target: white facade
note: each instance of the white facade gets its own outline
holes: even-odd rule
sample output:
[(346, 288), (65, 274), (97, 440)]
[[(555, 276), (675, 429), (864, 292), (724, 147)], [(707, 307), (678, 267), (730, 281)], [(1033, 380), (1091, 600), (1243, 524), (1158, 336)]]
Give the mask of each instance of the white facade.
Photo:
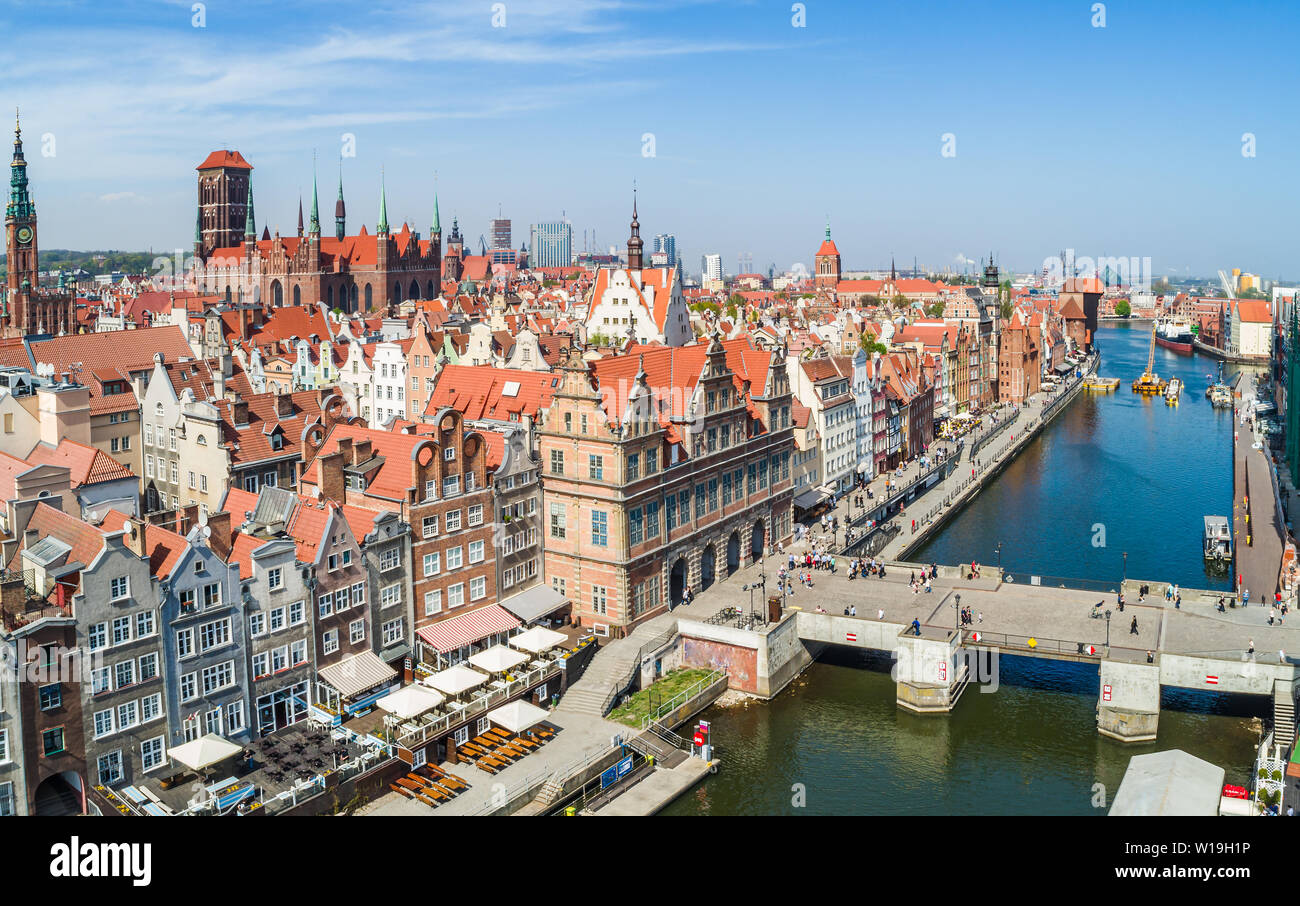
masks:
[(373, 427), (386, 425), (394, 418), (405, 418), (405, 401), (407, 368), (405, 356), (399, 344), (386, 342), (376, 345), (372, 363), (375, 394), (373, 408), (374, 418), (368, 423)]
[[(588, 337), (597, 334), (621, 343), (633, 331), (638, 343), (659, 343), (671, 346), (685, 345), (694, 339), (688, 309), (682, 293), (677, 271), (671, 267), (639, 270), (617, 268), (600, 270), (593, 288), (592, 301), (586, 323)], [(655, 318), (657, 310), (663, 321)]]

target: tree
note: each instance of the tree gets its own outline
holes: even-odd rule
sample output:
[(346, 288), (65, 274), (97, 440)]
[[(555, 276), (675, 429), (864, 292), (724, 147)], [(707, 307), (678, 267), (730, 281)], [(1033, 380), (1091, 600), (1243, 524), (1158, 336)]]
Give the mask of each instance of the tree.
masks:
[(1115, 315), (1122, 318), (1128, 318), (1131, 314), (1131, 306), (1129, 300), (1122, 299), (1115, 302)]
[(946, 307), (946, 303), (940, 300), (933, 303), (926, 307), (925, 310), (926, 314), (933, 318), (937, 318), (942, 317)]
[(1002, 300), (1000, 307), (1000, 315), (1002, 320), (1010, 320), (1014, 311), (1014, 305), (1008, 300)]
[(877, 342), (876, 336), (869, 331), (865, 331), (860, 335), (859, 342), (859, 346), (869, 354), (877, 353), (884, 354), (888, 353), (888, 347), (881, 343)]

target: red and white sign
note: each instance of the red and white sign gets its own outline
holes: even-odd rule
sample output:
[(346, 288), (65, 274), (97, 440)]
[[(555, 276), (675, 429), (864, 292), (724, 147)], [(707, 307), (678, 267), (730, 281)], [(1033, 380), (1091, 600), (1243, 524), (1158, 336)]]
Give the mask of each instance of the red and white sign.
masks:
[(1085, 647), (1085, 654), (1092, 655), (1096, 654), (1096, 649), (1094, 645), (1089, 645)]
[(1219, 682), (1219, 677), (1216, 675), (1206, 675), (1205, 682), (1210, 685), (1217, 685)]
[(846, 633), (846, 642), (857, 642), (857, 637), (856, 633)]
[(1105, 683), (1102, 687), (1102, 700), (1107, 702), (1111, 701), (1112, 695), (1112, 690), (1111, 685)]
[(940, 662), (938, 666), (938, 675), (939, 681), (947, 681), (947, 662)]
[(971, 632), (971, 641), (976, 642), (980, 641), (981, 637), (980, 632)]

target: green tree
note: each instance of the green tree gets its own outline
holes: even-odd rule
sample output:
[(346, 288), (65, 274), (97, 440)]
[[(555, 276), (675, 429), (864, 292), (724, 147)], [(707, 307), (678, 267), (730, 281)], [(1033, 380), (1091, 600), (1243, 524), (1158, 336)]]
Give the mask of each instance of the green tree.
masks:
[(860, 335), (859, 346), (869, 354), (876, 353), (885, 354), (889, 351), (888, 347), (881, 343), (877, 342), (876, 336), (869, 331), (865, 331)]
[(942, 317), (946, 306), (946, 303), (940, 300), (930, 304), (925, 309), (926, 314), (933, 318), (937, 318)]
[(1130, 302), (1124, 298), (1115, 302), (1115, 314), (1119, 317), (1126, 318), (1130, 316), (1132, 311)]
[(1003, 321), (1010, 320), (1014, 311), (1014, 307), (1010, 300), (1002, 300), (1000, 307), (1000, 316)]

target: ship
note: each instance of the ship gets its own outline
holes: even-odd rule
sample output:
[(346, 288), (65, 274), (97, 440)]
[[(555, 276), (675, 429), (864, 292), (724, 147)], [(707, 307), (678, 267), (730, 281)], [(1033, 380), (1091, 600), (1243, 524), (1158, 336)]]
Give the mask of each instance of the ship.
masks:
[(1172, 405), (1177, 405), (1182, 388), (1182, 383), (1180, 379), (1176, 377), (1172, 377), (1169, 382), (1164, 393), (1164, 397), (1167, 404)]
[(1185, 319), (1179, 318), (1168, 318), (1158, 321), (1155, 330), (1155, 342), (1162, 347), (1180, 354), (1191, 355), (1194, 349), (1193, 343), (1194, 333), (1189, 322)]
[(1203, 551), (1205, 560), (1221, 564), (1230, 563), (1232, 558), (1232, 536), (1227, 517), (1220, 516), (1208, 516), (1204, 517)]
[(1206, 394), (1212, 405), (1217, 408), (1231, 408), (1233, 404), (1232, 390), (1223, 380), (1223, 363), (1219, 362), (1218, 377), (1216, 382), (1207, 387)]
[(1154, 370), (1154, 354), (1156, 338), (1156, 329), (1153, 325), (1152, 332), (1152, 337), (1146, 369), (1142, 375), (1131, 384), (1133, 392), (1143, 394), (1164, 394), (1168, 382), (1161, 380)]

